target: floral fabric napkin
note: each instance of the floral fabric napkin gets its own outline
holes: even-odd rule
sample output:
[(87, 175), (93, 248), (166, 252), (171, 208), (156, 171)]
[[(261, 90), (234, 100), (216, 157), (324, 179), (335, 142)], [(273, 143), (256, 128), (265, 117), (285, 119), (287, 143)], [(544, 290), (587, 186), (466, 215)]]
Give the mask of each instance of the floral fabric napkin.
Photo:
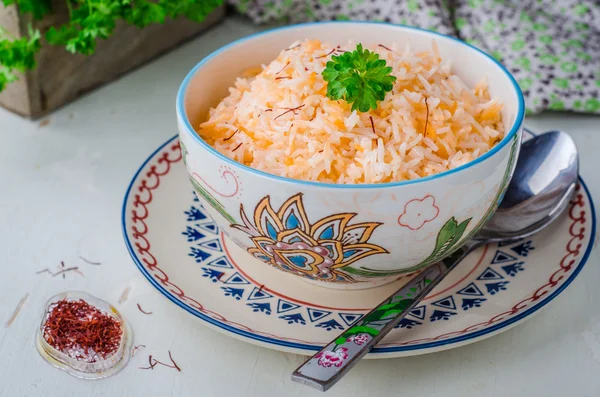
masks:
[(421, 27), (457, 37), (480, 48), (493, 56), (506, 66), (516, 78), (525, 95), (528, 114), (536, 113), (546, 110), (565, 110), (600, 114), (600, 1), (596, 0), (227, 0), (256, 23), (261, 23), (284, 20), (290, 23), (325, 20), (366, 20), (395, 23)]

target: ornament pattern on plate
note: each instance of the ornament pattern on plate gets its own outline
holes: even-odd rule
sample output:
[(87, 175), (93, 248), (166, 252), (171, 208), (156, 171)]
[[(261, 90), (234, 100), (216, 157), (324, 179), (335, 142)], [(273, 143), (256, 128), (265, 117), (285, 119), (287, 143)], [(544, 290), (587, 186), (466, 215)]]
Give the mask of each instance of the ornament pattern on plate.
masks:
[[(488, 320), (447, 332), (455, 320), (459, 324), (462, 310), (484, 310), (481, 315), (490, 316), (484, 300), (482, 305), (464, 309), (462, 299), (471, 294), (467, 299), (487, 299), (504, 309), (508, 295), (501, 288), (494, 294), (487, 292), (486, 284), (492, 284), (497, 281), (480, 279), (488, 271), (481, 272), (482, 267), (490, 267), (509, 281), (508, 288), (522, 274), (531, 274), (518, 269), (527, 269), (526, 259), (534, 253), (538, 240), (534, 238), (502, 246), (492, 245), (485, 248), (479, 263), (463, 278), (451, 286), (435, 294), (435, 302), (447, 307), (442, 310), (427, 301), (425, 305), (415, 308), (400, 326), (407, 329), (430, 321), (433, 309), (458, 313), (440, 316), (444, 325), (435, 336), (419, 339), (383, 340), (372, 353), (395, 356), (446, 348), (473, 338), (489, 336), (525, 318), (552, 300), (571, 283), (583, 267), (591, 249), (595, 230), (594, 208), (588, 191), (580, 184), (577, 195), (560, 227), (569, 236), (562, 259), (549, 268), (550, 276), (542, 286), (529, 292), (526, 297), (502, 313), (491, 316)], [(276, 346), (285, 346), (298, 352), (319, 350), (320, 344), (311, 339), (257, 329), (250, 323), (233, 321), (221, 307), (183, 290), (170, 276), (170, 268), (156, 258), (158, 248), (152, 248), (148, 232), (155, 227), (157, 207), (150, 206), (162, 187), (161, 180), (174, 174), (170, 173), (182, 159), (176, 137), (169, 140), (153, 153), (137, 172), (126, 194), (122, 215), (123, 227), (127, 246), (134, 261), (147, 279), (162, 293), (179, 306), (198, 317), (231, 333)], [(256, 315), (278, 316), (290, 326), (322, 323), (337, 324), (346, 328), (361, 317), (367, 310), (314, 307), (305, 302), (300, 302), (262, 286), (250, 283), (230, 287), (235, 288), (244, 287), (244, 296), (271, 297), (271, 314), (259, 311)], [(206, 261), (215, 272), (212, 281), (222, 287), (224, 281), (241, 281), (232, 274), (240, 269), (229, 263), (226, 254)], [(227, 253), (222, 234), (215, 238), (213, 233), (212, 241), (200, 241), (203, 251), (207, 248), (222, 249)], [(208, 218), (199, 223), (199, 230), (214, 231), (214, 223)], [(186, 218), (202, 217), (204, 209), (196, 208), (197, 211), (186, 211)], [(438, 297), (453, 295), (455, 310), (450, 309), (452, 301), (440, 302)], [(508, 274), (503, 274), (502, 266), (517, 265)], [(496, 250), (519, 259), (511, 262)], [(191, 206), (200, 207), (194, 195), (194, 201), (190, 198)], [(488, 250), (494, 254), (494, 259), (489, 260)], [(539, 261), (541, 257), (534, 255), (532, 261)], [(324, 324), (317, 329), (328, 330)], [(489, 278), (492, 273), (487, 273), (483, 278)], [(474, 283), (479, 290), (470, 288)]]

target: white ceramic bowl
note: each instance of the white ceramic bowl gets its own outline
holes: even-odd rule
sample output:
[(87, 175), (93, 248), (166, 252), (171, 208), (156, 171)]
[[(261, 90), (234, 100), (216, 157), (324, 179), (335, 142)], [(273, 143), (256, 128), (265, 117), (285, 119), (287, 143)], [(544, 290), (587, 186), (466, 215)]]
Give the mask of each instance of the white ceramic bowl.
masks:
[[(519, 150), (524, 112), (523, 96), (513, 77), (496, 60), (475, 48), (455, 39), (432, 32), (397, 25), (357, 22), (329, 22), (297, 25), (273, 30), (236, 41), (211, 54), (194, 67), (180, 87), (177, 99), (177, 111), (180, 140), (190, 179), (204, 206), (224, 232), (253, 256), (282, 270), (329, 287), (360, 288), (375, 286), (421, 268), (451, 253), (480, 228), (485, 219), (494, 211), (511, 177)], [(273, 175), (244, 166), (219, 153), (201, 139), (194, 130), (206, 115), (210, 107), (217, 105), (245, 69), (268, 63), (293, 41), (306, 38), (342, 43), (351, 40), (367, 45), (409, 42), (415, 51), (430, 49), (432, 39), (436, 39), (442, 59), (452, 59), (453, 72), (472, 87), (484, 76), (488, 76), (490, 94), (504, 102), (503, 116), (507, 136), (492, 149), (474, 161), (452, 170), (422, 179), (384, 184), (340, 185), (295, 180)]]

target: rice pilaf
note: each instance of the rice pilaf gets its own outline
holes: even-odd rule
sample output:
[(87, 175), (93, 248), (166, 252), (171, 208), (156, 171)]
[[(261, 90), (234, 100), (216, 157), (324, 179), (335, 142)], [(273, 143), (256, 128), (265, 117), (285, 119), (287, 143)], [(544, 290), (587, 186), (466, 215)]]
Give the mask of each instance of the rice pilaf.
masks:
[(268, 65), (249, 70), (229, 90), (229, 95), (209, 111), (208, 119), (199, 126), (198, 134), (209, 144), (226, 156), (250, 167), (273, 174), (295, 179), (344, 184), (379, 183), (416, 179), (453, 169), (473, 160), (489, 150), (505, 136), (501, 112), (503, 104), (489, 94), (485, 77), (472, 89), (452, 73), (450, 61), (441, 59), (435, 41), (430, 51), (413, 53), (409, 46), (389, 45), (364, 46), (385, 60), (397, 80), (376, 109), (367, 112), (351, 111), (351, 105), (342, 100), (331, 100), (326, 96), (327, 84), (321, 74), (331, 57), (355, 49), (355, 43), (334, 46), (315, 40), (304, 40), (293, 43)]

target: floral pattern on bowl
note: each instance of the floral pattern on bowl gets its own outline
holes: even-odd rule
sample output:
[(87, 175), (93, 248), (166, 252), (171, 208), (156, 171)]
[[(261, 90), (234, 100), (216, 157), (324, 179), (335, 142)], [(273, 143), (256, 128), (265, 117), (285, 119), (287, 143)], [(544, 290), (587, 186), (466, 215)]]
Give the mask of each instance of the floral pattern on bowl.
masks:
[(234, 224), (233, 227), (249, 235), (256, 246), (248, 248), (248, 252), (256, 258), (284, 271), (300, 275), (311, 280), (346, 282), (354, 282), (353, 277), (340, 270), (361, 259), (372, 255), (389, 253), (386, 249), (368, 242), (371, 236), (380, 223), (371, 222), (348, 224), (357, 213), (340, 213), (331, 215), (311, 224), (304, 208), (302, 194), (299, 193), (287, 199), (277, 212), (272, 208), (269, 195), (262, 199), (254, 209), (254, 224), (249, 220), (244, 211), (243, 205), (240, 206), (240, 216), (244, 225)]
[(415, 199), (411, 200), (405, 205), (403, 213), (399, 216), (398, 221), (399, 225), (410, 229), (411, 230), (418, 230), (423, 227), (425, 223), (433, 221), (438, 216), (440, 211), (435, 202), (435, 197), (428, 195), (420, 199)]

